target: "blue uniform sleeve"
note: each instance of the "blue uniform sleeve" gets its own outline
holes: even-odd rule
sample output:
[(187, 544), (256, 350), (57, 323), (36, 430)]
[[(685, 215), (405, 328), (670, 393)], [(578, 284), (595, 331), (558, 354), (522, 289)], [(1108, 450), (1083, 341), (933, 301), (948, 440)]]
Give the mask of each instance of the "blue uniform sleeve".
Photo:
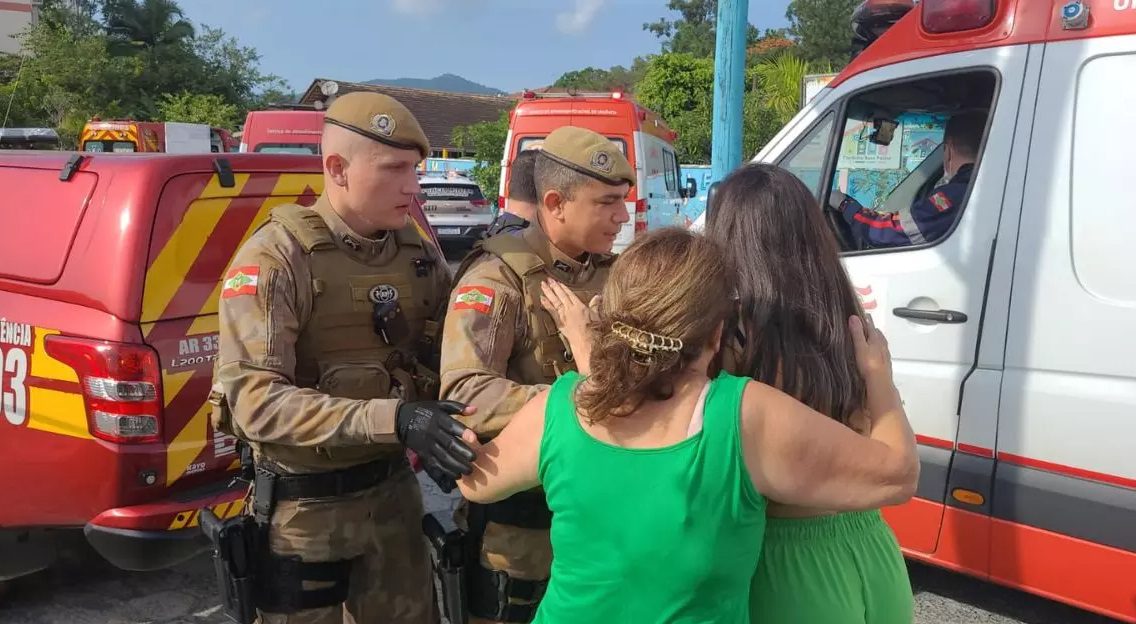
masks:
[(927, 198), (916, 203), (912, 206), (911, 213), (913, 220), (927, 243), (939, 239), (949, 231), (957, 214), (957, 206), (961, 203), (966, 189), (965, 185), (952, 185), (948, 184)]
[(840, 210), (845, 220), (849, 225), (853, 236), (859, 241), (868, 243), (874, 246), (895, 246), (910, 245), (911, 241), (905, 233), (897, 214), (879, 212), (862, 206), (852, 196), (847, 196), (840, 206)]
[(905, 246), (925, 243), (939, 239), (949, 231), (957, 215), (957, 207), (961, 204), (966, 192), (966, 184), (946, 184), (927, 198), (913, 203), (907, 220), (900, 214), (883, 213), (863, 207), (851, 197), (845, 199), (840, 208), (854, 235), (859, 241), (865, 241), (874, 247)]

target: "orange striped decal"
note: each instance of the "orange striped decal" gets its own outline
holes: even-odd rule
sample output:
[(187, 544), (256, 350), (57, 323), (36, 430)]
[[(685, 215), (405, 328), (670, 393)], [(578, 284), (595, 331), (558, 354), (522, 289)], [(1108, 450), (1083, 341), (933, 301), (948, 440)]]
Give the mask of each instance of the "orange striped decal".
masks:
[[(169, 526), (167, 530), (176, 530), (194, 528), (199, 526), (200, 518), (200, 509), (182, 511), (176, 515)], [(236, 517), (242, 513), (245, 509), (245, 499), (240, 499), (231, 503), (225, 502), (209, 507), (219, 519), (224, 520)]]
[(83, 133), (81, 141), (120, 141), (129, 142), (137, 144), (137, 132), (135, 126), (131, 126), (119, 129), (98, 129), (88, 128)]

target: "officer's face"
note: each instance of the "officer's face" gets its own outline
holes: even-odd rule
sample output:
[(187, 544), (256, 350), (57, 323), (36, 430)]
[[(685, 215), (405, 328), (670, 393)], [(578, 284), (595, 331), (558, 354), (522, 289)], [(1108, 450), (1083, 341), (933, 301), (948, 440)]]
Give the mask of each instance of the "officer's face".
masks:
[(549, 235), (560, 248), (567, 253), (610, 253), (622, 226), (631, 219), (625, 203), (631, 187), (626, 183), (615, 187), (596, 180), (590, 180), (577, 188), (572, 198), (564, 198), (554, 191), (548, 193), (556, 196), (545, 198), (546, 205), (551, 207), (552, 224), (549, 228)]
[(346, 193), (352, 210), (360, 221), (373, 228), (371, 232), (359, 232), (365, 234), (388, 230), (400, 229), (406, 225), (410, 208), (421, 190), (415, 168), (420, 159), (419, 152), (412, 150), (403, 150), (373, 142), (369, 150), (357, 154), (346, 170)]

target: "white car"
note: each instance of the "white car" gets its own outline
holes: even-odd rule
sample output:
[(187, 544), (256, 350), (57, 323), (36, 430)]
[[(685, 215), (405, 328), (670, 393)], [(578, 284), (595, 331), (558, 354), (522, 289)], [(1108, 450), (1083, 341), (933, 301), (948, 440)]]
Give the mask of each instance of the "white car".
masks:
[(423, 207), (428, 220), (440, 241), (452, 241), (470, 244), (482, 238), (494, 219), (493, 211), (478, 185), (464, 174), (457, 172), (445, 174), (431, 173), (423, 174), (419, 180), (422, 191)]

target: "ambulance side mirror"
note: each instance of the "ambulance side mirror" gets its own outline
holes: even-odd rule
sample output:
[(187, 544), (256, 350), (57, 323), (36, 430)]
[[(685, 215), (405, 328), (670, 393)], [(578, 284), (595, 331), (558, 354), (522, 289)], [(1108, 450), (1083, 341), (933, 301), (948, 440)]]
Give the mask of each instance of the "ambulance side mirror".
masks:
[(716, 209), (716, 198), (721, 182), (719, 181), (715, 181), (708, 186), (707, 193), (707, 201), (705, 210), (707, 219), (711, 216), (712, 211)]
[(698, 190), (697, 181), (692, 177), (688, 177), (686, 180), (686, 184), (685, 188), (681, 189), (681, 196), (684, 198), (692, 198), (696, 197)]

